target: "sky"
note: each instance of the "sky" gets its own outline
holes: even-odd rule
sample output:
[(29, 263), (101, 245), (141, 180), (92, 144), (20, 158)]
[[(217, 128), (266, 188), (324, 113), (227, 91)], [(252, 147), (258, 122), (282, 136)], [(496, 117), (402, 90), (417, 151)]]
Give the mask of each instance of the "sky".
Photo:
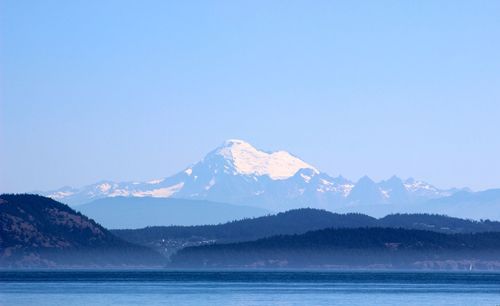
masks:
[(0, 0), (0, 192), (24, 192), (90, 184), (101, 180), (136, 181), (169, 176), (196, 162), (226, 139), (239, 138), (267, 151), (286, 150), (332, 176), (342, 175), (355, 181), (366, 174), (377, 181), (395, 175), (421, 179), (443, 188), (468, 186), (475, 190), (500, 187), (500, 1), (94, 1), (42, 1)]

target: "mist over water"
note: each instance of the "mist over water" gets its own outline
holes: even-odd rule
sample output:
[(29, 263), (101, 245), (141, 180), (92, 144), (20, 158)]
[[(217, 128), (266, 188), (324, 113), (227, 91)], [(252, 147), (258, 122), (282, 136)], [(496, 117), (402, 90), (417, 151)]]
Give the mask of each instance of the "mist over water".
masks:
[(454, 305), (496, 305), (500, 303), (500, 274), (491, 273), (379, 272), (334, 272), (300, 271), (245, 272), (237, 271), (149, 271), (0, 271), (0, 306), (19, 305), (132, 305), (304, 305)]

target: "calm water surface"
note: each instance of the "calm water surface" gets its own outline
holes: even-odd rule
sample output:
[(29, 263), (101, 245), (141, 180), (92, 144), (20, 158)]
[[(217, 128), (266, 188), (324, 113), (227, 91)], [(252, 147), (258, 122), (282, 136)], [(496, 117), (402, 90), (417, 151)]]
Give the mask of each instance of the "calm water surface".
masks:
[(500, 306), (500, 274), (482, 273), (346, 272), (237, 272), (121, 271), (0, 271), (0, 306), (47, 305), (222, 305), (427, 305), (489, 305)]

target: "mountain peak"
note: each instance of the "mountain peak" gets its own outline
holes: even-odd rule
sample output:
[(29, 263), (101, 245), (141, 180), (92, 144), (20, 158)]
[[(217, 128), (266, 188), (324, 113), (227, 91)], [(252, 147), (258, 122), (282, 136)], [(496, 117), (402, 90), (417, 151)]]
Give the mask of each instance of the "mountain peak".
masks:
[(394, 175), (393, 176), (383, 182), (390, 184), (394, 184), (403, 185), (403, 181), (398, 176)]
[(371, 178), (366, 175), (365, 175), (359, 179), (357, 183), (358, 184), (369, 184), (371, 185), (376, 183), (371, 179)]
[(301, 169), (312, 169), (314, 172), (319, 173), (317, 169), (285, 151), (278, 151), (270, 153), (258, 150), (250, 144), (242, 140), (235, 139), (231, 139), (224, 142), (224, 144), (215, 151), (215, 154), (221, 156), (233, 166), (235, 171), (240, 174), (261, 176), (266, 175), (275, 180), (279, 180), (286, 179), (293, 176)]
[(121, 196), (128, 197), (157, 197), (166, 198), (170, 197), (211, 201), (247, 205), (279, 210), (308, 206), (312, 207), (332, 209), (337, 205), (343, 205), (375, 203), (392, 203), (421, 202), (451, 195), (457, 190), (442, 190), (422, 181), (411, 179), (403, 181), (395, 176), (380, 182), (375, 182), (366, 175), (354, 183), (341, 176), (334, 178), (325, 173), (321, 173), (314, 167), (286, 151), (266, 152), (241, 139), (230, 139), (223, 142), (197, 163), (172, 176), (144, 182), (119, 182), (103, 181), (80, 188), (64, 188), (43, 193), (53, 198), (72, 204), (82, 204), (101, 198)]
[(236, 145), (251, 145), (243, 140), (237, 139), (229, 139), (224, 142), (223, 147), (230, 147)]

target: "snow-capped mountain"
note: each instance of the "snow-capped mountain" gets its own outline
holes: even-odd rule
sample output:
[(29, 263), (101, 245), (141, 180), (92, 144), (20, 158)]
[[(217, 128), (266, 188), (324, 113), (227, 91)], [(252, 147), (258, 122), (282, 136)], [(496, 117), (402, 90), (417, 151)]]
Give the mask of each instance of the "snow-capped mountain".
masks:
[(154, 197), (208, 200), (236, 204), (242, 204), (261, 207), (276, 211), (300, 207), (311, 207), (333, 209), (338, 205), (377, 204), (393, 203), (402, 204), (444, 197), (453, 194), (454, 190), (441, 190), (425, 182), (409, 179), (404, 181), (394, 176), (388, 180), (377, 183), (367, 177), (363, 177), (357, 182), (353, 182), (340, 176), (332, 177), (286, 151), (264, 152), (241, 140), (229, 140), (208, 154), (196, 164), (170, 177), (143, 182), (118, 182), (104, 181), (81, 188), (64, 187), (44, 194), (57, 200), (72, 204), (81, 204), (100, 198), (121, 196), (130, 197)]

